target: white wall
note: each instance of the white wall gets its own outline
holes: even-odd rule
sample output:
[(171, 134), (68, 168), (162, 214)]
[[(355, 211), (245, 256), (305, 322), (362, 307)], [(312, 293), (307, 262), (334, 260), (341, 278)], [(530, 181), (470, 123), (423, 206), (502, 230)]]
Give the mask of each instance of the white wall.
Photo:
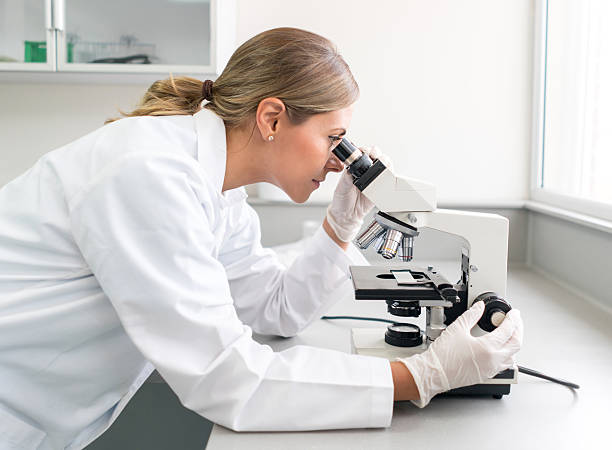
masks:
[(82, 84), (73, 85), (53, 84), (0, 84), (0, 187), (26, 170), (43, 154), (75, 139), (101, 126), (108, 117), (118, 117), (117, 109), (131, 110), (148, 86), (138, 85), (127, 86), (119, 85), (102, 85), (90, 86)]
[[(357, 143), (378, 145), (395, 160), (395, 165), (405, 174), (437, 183), (441, 202), (487, 202), (528, 198), (528, 176), (531, 91), (530, 87), (533, 9), (532, 0), (405, 0), (370, 2), (362, 0), (321, 0), (299, 1), (273, 0), (238, 0), (237, 43), (242, 42), (258, 32), (277, 26), (297, 26), (321, 33), (335, 42), (350, 65), (361, 88), (361, 98), (357, 105), (349, 135)], [(0, 186), (30, 166), (38, 156), (97, 127), (119, 107), (130, 109), (147, 86), (123, 85), (99, 86), (67, 85), (0, 84)]]
[(530, 211), (528, 223), (527, 264), (541, 274), (552, 279), (576, 295), (577, 303), (585, 299), (602, 306), (612, 313), (612, 292), (609, 287), (610, 271), (610, 255), (612, 251), (612, 235), (608, 233), (534, 211)]
[(392, 157), (402, 173), (429, 180), (437, 184), (441, 201), (524, 199), (528, 197), (528, 177), (531, 107), (531, 76), (533, 5), (532, 0), (404, 0), (375, 2), (362, 0), (313, 0), (306, 2), (275, 0), (239, 0), (237, 38), (240, 43), (259, 31), (278, 26), (302, 27), (324, 35), (336, 43), (349, 64), (360, 86), (361, 96), (348, 135), (361, 144), (377, 144)]

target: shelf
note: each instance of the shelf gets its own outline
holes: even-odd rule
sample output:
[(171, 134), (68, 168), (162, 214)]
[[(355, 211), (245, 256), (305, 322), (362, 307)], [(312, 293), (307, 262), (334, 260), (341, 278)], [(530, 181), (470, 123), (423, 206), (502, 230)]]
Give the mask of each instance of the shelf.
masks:
[[(89, 72), (63, 72), (41, 71), (0, 71), (0, 83), (5, 83), (20, 84), (24, 83), (41, 84), (101, 84), (150, 84), (157, 80), (169, 77), (169, 72), (129, 73)], [(181, 73), (173, 72), (173, 76), (190, 76), (201, 80), (210, 79), (215, 80), (218, 74), (213, 73)]]
[[(99, 14), (81, 5), (66, 4), (66, 0), (48, 0), (36, 3), (40, 7), (39, 15), (45, 18), (46, 28), (40, 28), (41, 34), (46, 32), (46, 38), (36, 38), (41, 42), (46, 41), (47, 63), (0, 62), (0, 83), (69, 84), (148, 84), (160, 79), (168, 78), (171, 73), (176, 76), (191, 76), (198, 79), (216, 79), (225, 66), (235, 47), (236, 19), (236, 0), (204, 0), (168, 2), (164, 0), (155, 1), (157, 9), (145, 0), (130, 2), (129, 9), (122, 2), (115, 0), (97, 6), (108, 16), (114, 14), (118, 17), (111, 28), (104, 20), (100, 22)], [(138, 46), (141, 38), (144, 45), (157, 46), (157, 53), (153, 53), (152, 61), (160, 64), (95, 64), (76, 62), (98, 59), (104, 56), (86, 48), (79, 55), (76, 46), (79, 42), (83, 44), (110, 45), (113, 56), (125, 56), (123, 47), (116, 49), (112, 45)], [(3, 44), (1, 53), (16, 58), (15, 46), (25, 39), (25, 35), (16, 32), (7, 46)], [(18, 8), (14, 13), (16, 21), (26, 23), (25, 9)], [(181, 10), (183, 15), (176, 15), (170, 23), (168, 14)], [(195, 8), (197, 13), (189, 13)], [(184, 22), (188, 18), (191, 24)]]

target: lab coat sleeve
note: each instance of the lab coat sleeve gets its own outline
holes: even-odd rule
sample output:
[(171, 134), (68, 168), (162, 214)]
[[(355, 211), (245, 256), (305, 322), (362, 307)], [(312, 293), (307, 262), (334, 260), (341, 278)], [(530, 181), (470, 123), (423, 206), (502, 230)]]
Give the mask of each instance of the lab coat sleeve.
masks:
[(388, 361), (377, 358), (345, 354), (330, 350), (299, 346), (277, 353), (253, 340), (250, 329), (237, 318), (223, 265), (213, 255), (215, 240), (211, 228), (216, 212), (207, 207), (210, 203), (197, 170), (181, 158), (162, 155), (154, 157), (131, 155), (93, 179), (88, 187), (69, 201), (72, 230), (83, 256), (115, 309), (124, 329), (141, 352), (157, 369), (185, 406), (215, 422), (235, 430), (307, 430), (389, 426), (392, 413), (393, 385)]
[(353, 296), (353, 291), (349, 276), (348, 265), (353, 264), (367, 265), (367, 262), (354, 247), (348, 252), (343, 251), (327, 234), (321, 226), (308, 242), (302, 254), (296, 258), (289, 268), (285, 268), (278, 260), (274, 252), (261, 246), (259, 220), (254, 210), (244, 202), (241, 212), (235, 220), (235, 229), (224, 246), (219, 260), (224, 264), (239, 317), (257, 333), (283, 336), (288, 337), (296, 335), (308, 325), (319, 318), (337, 301), (344, 296)]

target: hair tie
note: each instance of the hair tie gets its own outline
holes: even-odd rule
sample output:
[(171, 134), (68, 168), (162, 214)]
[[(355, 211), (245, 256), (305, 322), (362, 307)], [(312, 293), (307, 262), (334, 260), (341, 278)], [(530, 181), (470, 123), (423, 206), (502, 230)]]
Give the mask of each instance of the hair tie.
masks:
[(202, 91), (202, 95), (206, 101), (212, 101), (213, 80), (205, 80), (203, 83)]

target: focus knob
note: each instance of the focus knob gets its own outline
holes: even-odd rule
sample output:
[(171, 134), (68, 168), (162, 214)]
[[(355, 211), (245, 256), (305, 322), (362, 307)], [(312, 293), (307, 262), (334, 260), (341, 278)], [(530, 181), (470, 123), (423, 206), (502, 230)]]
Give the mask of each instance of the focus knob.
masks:
[(503, 321), (507, 313), (512, 309), (509, 303), (505, 300), (499, 297), (493, 292), (488, 292), (478, 296), (474, 301), (474, 303), (478, 301), (483, 301), (485, 305), (485, 309), (481, 318), (478, 323), (479, 327), (486, 332), (490, 332), (497, 328)]

